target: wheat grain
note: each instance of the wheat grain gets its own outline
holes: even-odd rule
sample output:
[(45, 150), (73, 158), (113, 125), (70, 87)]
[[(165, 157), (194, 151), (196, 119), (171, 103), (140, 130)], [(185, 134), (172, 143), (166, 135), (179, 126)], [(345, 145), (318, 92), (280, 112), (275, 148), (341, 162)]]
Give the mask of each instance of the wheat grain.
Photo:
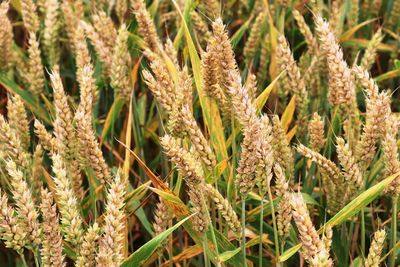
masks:
[(53, 164), (52, 168), (55, 175), (53, 178), (55, 183), (55, 189), (57, 201), (61, 216), (61, 230), (66, 241), (71, 243), (72, 246), (76, 248), (79, 247), (82, 241), (81, 239), (83, 235), (83, 223), (79, 208), (79, 204), (70, 180), (67, 176), (67, 171), (64, 163), (60, 155), (56, 154), (52, 155)]
[(146, 8), (146, 6), (143, 0), (132, 0), (132, 9), (138, 23), (138, 30), (139, 34), (143, 37), (146, 43), (148, 49), (152, 51), (157, 52), (162, 49), (162, 45), (157, 33), (154, 23), (149, 13)]
[(229, 204), (228, 200), (221, 195), (218, 190), (213, 187), (213, 186), (209, 184), (205, 184), (204, 189), (207, 195), (213, 200), (215, 204), (217, 209), (221, 212), (222, 217), (224, 218), (228, 225), (231, 230), (240, 238), (242, 229), (241, 228), (241, 224), (237, 216), (237, 215), (230, 204)]
[(62, 238), (59, 226), (59, 220), (56, 209), (56, 206), (53, 201), (53, 197), (52, 193), (47, 190), (43, 188), (41, 192), (41, 199), (42, 199), (40, 207), (43, 219), (42, 225), (43, 229), (42, 247), (40, 251), (43, 266), (49, 266), (61, 267), (66, 266), (65, 260), (65, 256), (63, 254), (63, 247)]
[(21, 11), (24, 25), (27, 31), (32, 33), (36, 33), (39, 29), (40, 24), (39, 19), (37, 13), (37, 8), (35, 3), (31, 0), (22, 0), (21, 3)]
[(17, 251), (21, 251), (26, 244), (27, 234), (28, 234), (21, 223), (16, 217), (16, 212), (8, 203), (8, 199), (6, 195), (0, 191), (0, 228), (1, 232), (0, 236), (5, 242), (5, 246), (13, 249)]
[(13, 95), (9, 97), (7, 104), (7, 109), (10, 128), (15, 132), (17, 136), (21, 141), (22, 146), (26, 151), (29, 147), (30, 141), (29, 127), (29, 123), (25, 107), (23, 101), (19, 95)]
[(364, 266), (369, 267), (378, 267), (380, 264), (380, 258), (381, 254), (384, 244), (386, 233), (384, 229), (380, 230), (377, 230), (374, 234), (373, 240), (370, 247), (369, 251), (368, 258), (367, 258)]
[(18, 218), (22, 221), (20, 222), (21, 226), (27, 234), (27, 244), (34, 246), (34, 247), (40, 245), (41, 240), (40, 239), (41, 232), (38, 221), (38, 217), (39, 215), (34, 204), (31, 190), (29, 188), (28, 184), (24, 178), (23, 173), (17, 166), (15, 162), (11, 160), (6, 162), (6, 167), (9, 177), (10, 175), (11, 190), (13, 197), (17, 207)]
[(316, 151), (317, 151), (321, 150), (324, 146), (326, 139), (325, 141), (324, 134), (324, 122), (320, 116), (315, 112), (313, 115), (312, 119), (309, 123), (308, 127), (310, 143), (312, 149)]
[(123, 223), (125, 215), (124, 209), (126, 189), (126, 182), (120, 178), (120, 174), (118, 172), (111, 183), (107, 193), (107, 198), (106, 211), (104, 215), (104, 226), (103, 224), (104, 233), (100, 240), (99, 252), (96, 259), (98, 266), (106, 267), (111, 266), (120, 266), (123, 259), (122, 250), (123, 246), (122, 242), (124, 239), (123, 231), (124, 227), (124, 223)]
[(7, 16), (7, 13), (9, 9), (9, 1), (5, 1), (0, 4), (0, 53), (3, 55), (0, 59), (0, 70), (4, 71), (8, 71), (12, 64), (12, 57), (13, 59), (12, 53), (13, 35), (11, 22)]
[(131, 92), (133, 88), (132, 87), (129, 77), (130, 61), (130, 56), (128, 50), (128, 32), (126, 27), (123, 23), (119, 29), (115, 47), (114, 47), (112, 60), (111, 71), (111, 85), (114, 89), (115, 97), (120, 97), (126, 101), (130, 99)]
[(28, 42), (29, 46), (28, 51), (29, 58), (28, 65), (28, 69), (29, 89), (34, 96), (39, 97), (44, 91), (44, 74), (42, 62), (41, 57), (41, 53), (39, 47), (39, 42), (37, 41), (36, 34), (30, 31)]
[(96, 265), (96, 255), (98, 247), (98, 242), (100, 238), (100, 232), (101, 230), (98, 224), (96, 222), (88, 228), (84, 236), (83, 235), (83, 240), (80, 248), (79, 249), (79, 255), (76, 261), (76, 266), (79, 267), (95, 267)]

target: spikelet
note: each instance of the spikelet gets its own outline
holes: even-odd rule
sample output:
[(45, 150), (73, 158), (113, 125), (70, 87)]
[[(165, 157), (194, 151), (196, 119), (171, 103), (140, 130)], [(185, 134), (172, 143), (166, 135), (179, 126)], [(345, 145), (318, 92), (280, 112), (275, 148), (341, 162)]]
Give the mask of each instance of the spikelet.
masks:
[(263, 81), (267, 75), (269, 60), (270, 62), (271, 48), (270, 37), (267, 33), (263, 39), (261, 46), (260, 58), (259, 65), (258, 69), (257, 76), (260, 81)]
[(369, 251), (368, 258), (367, 258), (364, 266), (367, 267), (378, 267), (380, 264), (381, 254), (383, 249), (386, 233), (384, 229), (380, 230), (377, 230), (374, 234), (373, 240), (370, 247)]
[(175, 49), (173, 41), (169, 38), (167, 38), (167, 40), (165, 43), (165, 49), (164, 47), (165, 52), (170, 59), (174, 64), (177, 70), (179, 70), (180, 69), (178, 61), (178, 54), (176, 49)]
[[(393, 175), (400, 171), (400, 162), (398, 156), (397, 136), (398, 130), (398, 120), (392, 115), (385, 121), (385, 133), (382, 142), (383, 157), (382, 158), (384, 163), (385, 171), (385, 176)], [(398, 177), (388, 186), (387, 191), (395, 195), (400, 195), (400, 180)]]
[(299, 232), (301, 242), (303, 246), (303, 254), (306, 260), (308, 260), (311, 266), (322, 266), (320, 267), (334, 266), (330, 258), (329, 260), (329, 253), (325, 246), (324, 242), (320, 239), (314, 226), (312, 222), (307, 208), (302, 196), (299, 194), (292, 194), (290, 201), (293, 217)]
[(172, 162), (176, 164), (179, 170), (187, 183), (193, 185), (197, 185), (204, 182), (204, 173), (200, 163), (193, 157), (193, 155), (183, 148), (179, 143), (179, 139), (172, 137), (169, 135), (165, 135), (160, 139), (160, 143), (164, 150), (165, 154), (169, 157)]
[(351, 0), (350, 3), (350, 10), (347, 17), (348, 23), (349, 28), (351, 28), (357, 25), (358, 24), (359, 16), (359, 0)]
[(123, 230), (125, 226), (123, 222), (125, 215), (124, 209), (126, 189), (126, 182), (121, 180), (119, 170), (107, 191), (107, 198), (106, 211), (104, 215), (104, 234), (100, 239), (99, 252), (96, 259), (97, 263), (97, 266), (101, 267), (118, 266), (122, 263), (123, 259), (122, 251), (123, 247), (124, 234)]
[(349, 184), (349, 186), (357, 188), (361, 187), (363, 182), (363, 178), (359, 167), (355, 159), (348, 143), (345, 142), (343, 138), (338, 137), (336, 140), (337, 145), (336, 149), (338, 156), (339, 161), (344, 170), (343, 175), (345, 179)]
[(128, 9), (128, 5), (127, 0), (116, 0), (115, 3), (115, 10), (118, 18), (120, 22), (123, 22), (124, 20), (125, 15)]
[(58, 0), (46, 0), (46, 13), (44, 22), (43, 39), (43, 45), (45, 53), (47, 56), (48, 62), (51, 67), (54, 68), (54, 66), (58, 64), (59, 48), (57, 44), (58, 40), (58, 31), (60, 26), (59, 15), (59, 4)]
[[(67, 35), (69, 44), (73, 51), (74, 49), (75, 51), (75, 33), (78, 28), (79, 22), (82, 18), (82, 17), (79, 11), (74, 9), (74, 8), (73, 4), (69, 1), (62, 1), (60, 8), (61, 8), (63, 19), (63, 25), (65, 26), (65, 30)], [(77, 4), (80, 1), (76, 1)]]
[[(74, 33), (73, 40), (74, 47), (75, 51), (77, 72), (76, 73), (76, 77), (80, 87), (85, 86), (81, 83), (84, 83), (83, 78), (89, 76), (89, 77), (94, 75), (86, 74), (82, 73), (83, 69), (86, 65), (90, 65), (90, 68), (93, 69), (91, 65), (91, 61), (88, 48), (87, 49), (87, 44), (85, 36), (84, 29), (79, 25), (77, 25), (77, 27)], [(97, 93), (94, 90), (93, 94)], [(89, 72), (89, 70), (85, 72)], [(94, 98), (95, 100), (95, 95)]]
[(52, 193), (47, 190), (43, 188), (41, 192), (41, 199), (42, 199), (40, 207), (43, 219), (42, 225), (43, 229), (42, 247), (40, 250), (41, 258), (43, 266), (50, 267), (50, 266), (61, 267), (66, 266), (63, 253), (63, 248), (62, 237), (59, 226), (59, 220), (54, 202)]
[(35, 119), (34, 123), (35, 133), (38, 138), (39, 138), (40, 142), (45, 149), (49, 152), (54, 153), (57, 148), (57, 140), (47, 131), (45, 127), (39, 120)]
[(301, 14), (298, 10), (294, 10), (293, 9), (292, 14), (296, 22), (300, 31), (304, 37), (308, 47), (308, 49), (312, 54), (317, 55), (318, 53), (318, 46), (317, 41), (311, 31), (309, 27), (306, 23), (303, 16)]
[(270, 123), (267, 115), (263, 115), (260, 119), (260, 145), (257, 151), (256, 150), (256, 155), (258, 162), (256, 169), (256, 181), (259, 187), (261, 196), (263, 196), (268, 190), (272, 177), (273, 154), (272, 143), (272, 127)]
[(6, 121), (4, 117), (0, 113), (0, 150), (9, 158), (10, 158), (18, 164), (18, 166), (21, 166), (24, 171), (28, 171), (28, 168), (30, 164), (30, 157), (28, 153), (24, 149), (22, 146), (21, 141), (14, 130), (11, 129), (10, 125)]
[(393, 1), (393, 5), (391, 9), (390, 15), (387, 22), (388, 23), (388, 27), (392, 28), (393, 32), (396, 32), (397, 28), (399, 24), (399, 18), (398, 14), (400, 13), (400, 3), (397, 1)]
[(341, 16), (341, 12), (342, 0), (335, 0), (331, 2), (331, 8), (329, 18), (329, 26), (333, 33), (340, 34), (342, 30), (342, 25), (340, 24)]
[(21, 11), (24, 25), (27, 31), (32, 33), (36, 33), (39, 29), (40, 24), (36, 8), (37, 10), (36, 4), (32, 1), (34, 0), (22, 0), (21, 3)]
[(248, 93), (247, 89), (242, 85), (242, 81), (240, 75), (241, 74), (234, 73), (231, 78), (231, 86), (228, 88), (231, 99), (232, 104), (235, 108), (235, 112), (236, 118), (239, 122), (243, 128), (247, 128), (256, 118), (256, 109), (252, 100)]
[[(154, 221), (153, 225), (154, 231), (154, 236), (157, 236), (163, 232), (168, 229), (169, 225), (172, 223), (173, 215), (170, 211), (164, 200), (160, 197), (159, 201), (156, 206), (156, 209), (154, 213)], [(166, 243), (165, 241), (164, 244)]]
[[(158, 236), (159, 235), (166, 230), (172, 225), (172, 221), (174, 217), (174, 215), (170, 210), (165, 200), (161, 197), (159, 197), (159, 201), (156, 206), (156, 208), (154, 212), (154, 221), (153, 225), (154, 231), (154, 236)], [(167, 238), (167, 239), (163, 241), (163, 246), (161, 246), (158, 250), (159, 254), (161, 254), (164, 249), (165, 244), (167, 244), (170, 238)], [(168, 186), (168, 182), (166, 185)]]
[(205, 164), (210, 171), (213, 170), (216, 164), (216, 159), (212, 149), (209, 143), (205, 138), (194, 118), (192, 112), (187, 105), (183, 106), (181, 111), (182, 121), (185, 126), (185, 129), (188, 133), (190, 137), (191, 141), (204, 164)]
[(82, 150), (81, 155), (85, 158), (88, 165), (92, 168), (97, 179), (103, 184), (107, 183), (111, 176), (109, 168), (104, 158), (92, 126), (91, 116), (87, 116), (83, 111), (78, 111), (75, 115), (76, 124), (77, 130), (77, 135), (80, 146)]
[(7, 109), (10, 128), (13, 130), (21, 141), (21, 144), (26, 151), (29, 147), (30, 140), (29, 129), (29, 123), (26, 111), (24, 105), (23, 101), (19, 95), (14, 95), (9, 97), (7, 104)]
[(56, 119), (54, 122), (54, 133), (56, 137), (61, 143), (63, 147), (67, 150), (65, 154), (70, 155), (70, 150), (74, 150), (74, 143), (75, 135), (72, 123), (72, 113), (70, 108), (68, 104), (68, 100), (64, 90), (60, 75), (56, 70), (50, 76), (52, 84), (54, 95), (54, 102), (56, 113)]
[(344, 180), (343, 179), (340, 169), (335, 165), (335, 163), (329, 160), (323, 156), (319, 153), (308, 148), (301, 144), (299, 144), (297, 148), (297, 150), (300, 154), (316, 163), (329, 177), (336, 186), (341, 187), (343, 184), (340, 182)]
[(227, 33), (224, 26), (221, 18), (217, 18), (212, 25), (213, 30), (213, 34), (216, 46), (215, 47), (215, 57), (220, 69), (220, 73), (221, 77), (220, 86), (230, 88), (234, 86), (237, 82), (240, 75), (231, 44)]
[(279, 67), (281, 71), (286, 70), (288, 77), (288, 88), (296, 97), (296, 106), (298, 114), (298, 122), (299, 130), (300, 134), (304, 132), (306, 124), (306, 117), (308, 113), (308, 93), (306, 89), (305, 83), (301, 76), (300, 71), (294, 59), (288, 44), (284, 36), (282, 35), (278, 37), (277, 55)]
[(252, 190), (257, 181), (256, 178), (256, 172), (260, 157), (258, 153), (261, 145), (261, 133), (260, 129), (261, 129), (260, 121), (256, 118), (250, 122), (248, 126), (243, 129), (243, 134), (244, 138), (241, 144), (241, 149), (240, 158), (237, 169), (237, 173), (235, 183), (238, 190), (242, 198), (246, 198), (247, 194)]
[(130, 56), (128, 50), (128, 39), (129, 33), (126, 28), (125, 24), (122, 24), (118, 32), (118, 35), (113, 53), (111, 69), (111, 85), (114, 89), (115, 97), (120, 97), (126, 101), (128, 101), (130, 98), (132, 87), (129, 77), (130, 77)]
[(366, 92), (367, 97), (374, 99), (378, 96), (379, 92), (379, 89), (376, 83), (371, 77), (367, 70), (359, 66), (354, 66), (352, 69), (354, 75), (357, 83), (361, 86), (363, 87), (363, 88)]
[(293, 193), (290, 199), (290, 204), (292, 208), (292, 212), (293, 218), (299, 231), (300, 239), (303, 245), (304, 257), (308, 260), (315, 256), (322, 249), (324, 245), (321, 241), (313, 224), (310, 217), (309, 212), (304, 202), (303, 197), (299, 194)]
[(96, 30), (99, 34), (100, 37), (106, 45), (111, 50), (115, 47), (116, 43), (117, 36), (117, 32), (110, 16), (109, 16), (103, 11), (98, 11), (100, 12), (96, 13), (92, 16), (93, 25)]
[(54, 122), (54, 134), (56, 138), (56, 146), (58, 151), (67, 162), (67, 168), (76, 194), (79, 198), (83, 197), (82, 180), (78, 163), (75, 159), (76, 155), (76, 135), (72, 123), (73, 121), (72, 112), (68, 104), (68, 100), (64, 90), (60, 75), (57, 70), (50, 75), (54, 94), (54, 101), (56, 112), (56, 118)]
[(146, 6), (143, 0), (132, 0), (132, 9), (138, 23), (138, 30), (139, 34), (143, 37), (148, 49), (157, 53), (161, 48), (162, 50), (162, 45), (157, 33), (154, 23), (149, 13), (146, 8)]
[(322, 241), (324, 244), (327, 251), (329, 251), (332, 245), (332, 241), (333, 233), (332, 226), (328, 224), (329, 225), (326, 225), (322, 239)]
[(92, 64), (88, 63), (90, 64), (85, 65), (79, 73), (80, 77), (79, 79), (80, 81), (80, 102), (78, 107), (77, 112), (82, 112), (88, 116), (92, 114), (92, 112), (93, 102), (97, 95), (97, 91), (96, 82), (94, 78), (94, 72)]
[(24, 228), (21, 222), (17, 219), (16, 215), (16, 211), (8, 204), (8, 199), (6, 194), (0, 191), (0, 237), (5, 241), (5, 245), (7, 248), (11, 248), (17, 251), (21, 251), (26, 244), (27, 238), (27, 233)]
[(101, 230), (96, 222), (94, 224), (87, 229), (87, 231), (83, 237), (83, 240), (81, 246), (79, 250), (79, 255), (76, 261), (76, 267), (95, 267), (96, 265), (96, 256), (98, 245), (98, 241), (100, 238), (100, 230)]
[(84, 29), (87, 36), (90, 41), (94, 47), (96, 53), (99, 59), (102, 63), (104, 71), (106, 75), (111, 75), (112, 55), (113, 55), (112, 51), (101, 38), (101, 35), (97, 32), (96, 31), (92, 25), (81, 20), (80, 25), (83, 29)]
[(248, 91), (249, 97), (251, 97), (253, 101), (255, 101), (257, 97), (257, 79), (256, 75), (250, 72), (249, 72), (245, 83), (245, 87)]
[(70, 179), (67, 177), (67, 173), (65, 165), (60, 155), (56, 154), (52, 155), (53, 164), (52, 168), (55, 175), (54, 179), (56, 196), (58, 200), (58, 204), (61, 216), (61, 230), (66, 241), (71, 243), (74, 248), (78, 248), (82, 241), (81, 239), (83, 235), (83, 223), (82, 218), (80, 214), (78, 201), (73, 189)]
[(319, 15), (316, 19), (316, 29), (320, 42), (320, 46), (327, 59), (327, 63), (329, 71), (329, 100), (332, 105), (339, 105), (344, 104), (350, 106), (355, 104), (355, 87), (352, 78), (351, 72), (347, 64), (343, 58), (343, 52), (337, 42), (335, 34), (329, 29), (329, 23), (323, 20)]
[(210, 32), (207, 24), (204, 20), (199, 13), (194, 10), (190, 13), (191, 20), (191, 24), (192, 22), (193, 26), (197, 33), (197, 36), (202, 43), (208, 42), (208, 41), (211, 37), (211, 32)]
[(145, 70), (142, 73), (144, 77), (146, 83), (151, 91), (158, 101), (166, 111), (170, 112), (174, 109), (175, 101), (175, 86), (173, 81), (164, 63), (158, 58), (151, 62), (150, 66), (154, 74), (154, 76), (149, 72)]
[(31, 175), (30, 182), (33, 183), (32, 190), (34, 192), (35, 196), (35, 202), (36, 204), (40, 203), (40, 193), (43, 186), (42, 178), (43, 172), (43, 150), (41, 145), (37, 144), (34, 151), (33, 156), (32, 170)]
[(207, 47), (207, 51), (202, 54), (201, 64), (202, 78), (202, 85), (204, 89), (205, 94), (210, 97), (215, 98), (222, 109), (225, 115), (232, 114), (228, 104), (228, 100), (221, 88), (218, 84), (220, 79), (219, 66), (218, 68), (216, 49), (216, 44), (214, 40), (209, 42)]
[(317, 151), (321, 150), (324, 146), (326, 139), (325, 141), (324, 134), (324, 122), (320, 116), (315, 112), (313, 115), (312, 119), (309, 123), (308, 127), (310, 142), (311, 148), (316, 151)]
[(24, 229), (28, 236), (27, 244), (34, 246), (40, 245), (40, 237), (41, 231), (39, 227), (38, 218), (38, 213), (35, 207), (32, 194), (29, 188), (28, 184), (24, 178), (21, 170), (16, 168), (18, 167), (15, 162), (9, 159), (6, 163), (6, 167), (8, 174), (10, 178), (12, 190), (11, 191), (17, 207), (18, 216), (21, 221), (21, 225)]
[(367, 9), (370, 10), (374, 17), (378, 17), (382, 6), (382, 0), (372, 0), (370, 4), (371, 4), (371, 7)]
[(190, 199), (191, 203), (192, 201), (191, 213), (194, 214), (191, 220), (192, 223), (195, 230), (202, 234), (204, 234), (207, 230), (209, 220), (208, 219), (207, 209), (204, 198), (203, 193), (203, 188), (202, 184), (198, 184), (200, 185), (193, 186), (189, 186), (188, 195)]
[(291, 225), (290, 223), (292, 218), (292, 214), (290, 204), (290, 200), (289, 185), (284, 174), (282, 169), (279, 164), (275, 164), (273, 168), (276, 179), (276, 196), (281, 198), (278, 204), (277, 209), (277, 214), (276, 218), (277, 222), (278, 232), (281, 238), (285, 239), (289, 233)]
[(282, 168), (285, 172), (292, 173), (293, 171), (294, 162), (293, 153), (289, 144), (288, 140), (287, 140), (285, 131), (282, 127), (281, 121), (277, 115), (272, 116), (272, 121), (273, 129), (272, 127), (273, 143), (274, 159)]
[(380, 28), (373, 36), (369, 43), (360, 63), (360, 67), (365, 70), (369, 70), (373, 64), (375, 60), (375, 58), (377, 54), (377, 48), (380, 43), (381, 43), (384, 36), (382, 33), (382, 29)]
[(28, 51), (29, 58), (28, 65), (28, 71), (29, 91), (37, 97), (44, 91), (44, 74), (40, 51), (39, 46), (39, 42), (37, 41), (36, 34), (30, 31), (28, 42), (29, 46)]
[(209, 184), (205, 184), (204, 186), (204, 190), (208, 197), (212, 199), (213, 200), (215, 204), (217, 209), (221, 212), (222, 217), (226, 220), (227, 224), (232, 231), (239, 237), (241, 236), (241, 230), (242, 232), (241, 224), (237, 216), (237, 215), (230, 204), (229, 204), (228, 200), (223, 197), (216, 188)]
[(208, 17), (213, 19), (219, 16), (221, 12), (220, 1), (216, 0), (204, 0), (203, 2), (202, 0), (202, 5), (203, 5), (206, 11), (206, 13)]
[(11, 23), (7, 16), (7, 13), (9, 9), (9, 1), (5, 1), (0, 4), (0, 54), (2, 55), (0, 58), (0, 71), (8, 71), (11, 66), (13, 57), (12, 52), (13, 35)]
[(265, 13), (261, 12), (257, 17), (254, 23), (251, 28), (249, 36), (244, 47), (243, 53), (248, 60), (252, 60), (258, 49), (261, 40), (262, 34), (262, 29), (264, 25), (266, 18)]
[(363, 71), (359, 68), (355, 66), (354, 71), (356, 77), (360, 83), (365, 89), (367, 95), (366, 102), (366, 120), (360, 140), (357, 145), (356, 154), (355, 153), (363, 172), (367, 169), (374, 157), (377, 143), (383, 135), (383, 130), (385, 125), (385, 121), (390, 113), (390, 96), (385, 92), (378, 93), (378, 88), (374, 80), (369, 75), (367, 71)]

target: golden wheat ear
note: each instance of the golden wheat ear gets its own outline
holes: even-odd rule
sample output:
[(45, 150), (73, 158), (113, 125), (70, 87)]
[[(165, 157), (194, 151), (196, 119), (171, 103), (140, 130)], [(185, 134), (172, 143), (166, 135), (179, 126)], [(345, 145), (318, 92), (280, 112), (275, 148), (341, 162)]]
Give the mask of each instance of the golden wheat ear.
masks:
[(42, 188), (41, 193), (41, 201), (40, 208), (42, 215), (43, 220), (42, 225), (43, 232), (42, 243), (42, 247), (40, 251), (42, 263), (45, 266), (65, 266), (65, 256), (63, 253), (63, 241), (62, 236), (60, 230), (59, 222), (59, 218), (57, 213), (56, 204), (54, 203), (53, 194), (46, 189)]

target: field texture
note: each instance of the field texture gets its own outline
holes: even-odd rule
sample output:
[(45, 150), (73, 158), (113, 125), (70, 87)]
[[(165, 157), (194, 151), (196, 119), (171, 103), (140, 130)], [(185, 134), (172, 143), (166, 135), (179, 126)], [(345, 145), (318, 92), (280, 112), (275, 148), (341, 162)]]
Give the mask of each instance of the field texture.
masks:
[(355, 267), (400, 266), (400, 241), (400, 160), (399, 156), (400, 106), (400, 0), (39, 0), (0, 0), (0, 266), (68, 267), (213, 266), (276, 266)]

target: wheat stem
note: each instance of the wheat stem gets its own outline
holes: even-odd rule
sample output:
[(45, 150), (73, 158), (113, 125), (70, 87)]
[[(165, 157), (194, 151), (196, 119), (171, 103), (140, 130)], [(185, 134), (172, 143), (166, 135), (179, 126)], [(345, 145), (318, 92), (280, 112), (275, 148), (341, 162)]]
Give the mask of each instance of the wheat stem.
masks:
[(393, 267), (395, 266), (396, 258), (396, 251), (395, 247), (397, 236), (397, 205), (398, 197), (396, 196), (394, 197), (392, 197), (392, 217), (391, 234), (390, 247), (393, 248), (393, 251), (389, 259), (389, 267)]
[(241, 198), (242, 210), (241, 218), (242, 230), (242, 240), (241, 245), (243, 257), (243, 266), (245, 267), (247, 266), (246, 257), (246, 240), (245, 231), (246, 227), (245, 218), (245, 197), (243, 197)]

